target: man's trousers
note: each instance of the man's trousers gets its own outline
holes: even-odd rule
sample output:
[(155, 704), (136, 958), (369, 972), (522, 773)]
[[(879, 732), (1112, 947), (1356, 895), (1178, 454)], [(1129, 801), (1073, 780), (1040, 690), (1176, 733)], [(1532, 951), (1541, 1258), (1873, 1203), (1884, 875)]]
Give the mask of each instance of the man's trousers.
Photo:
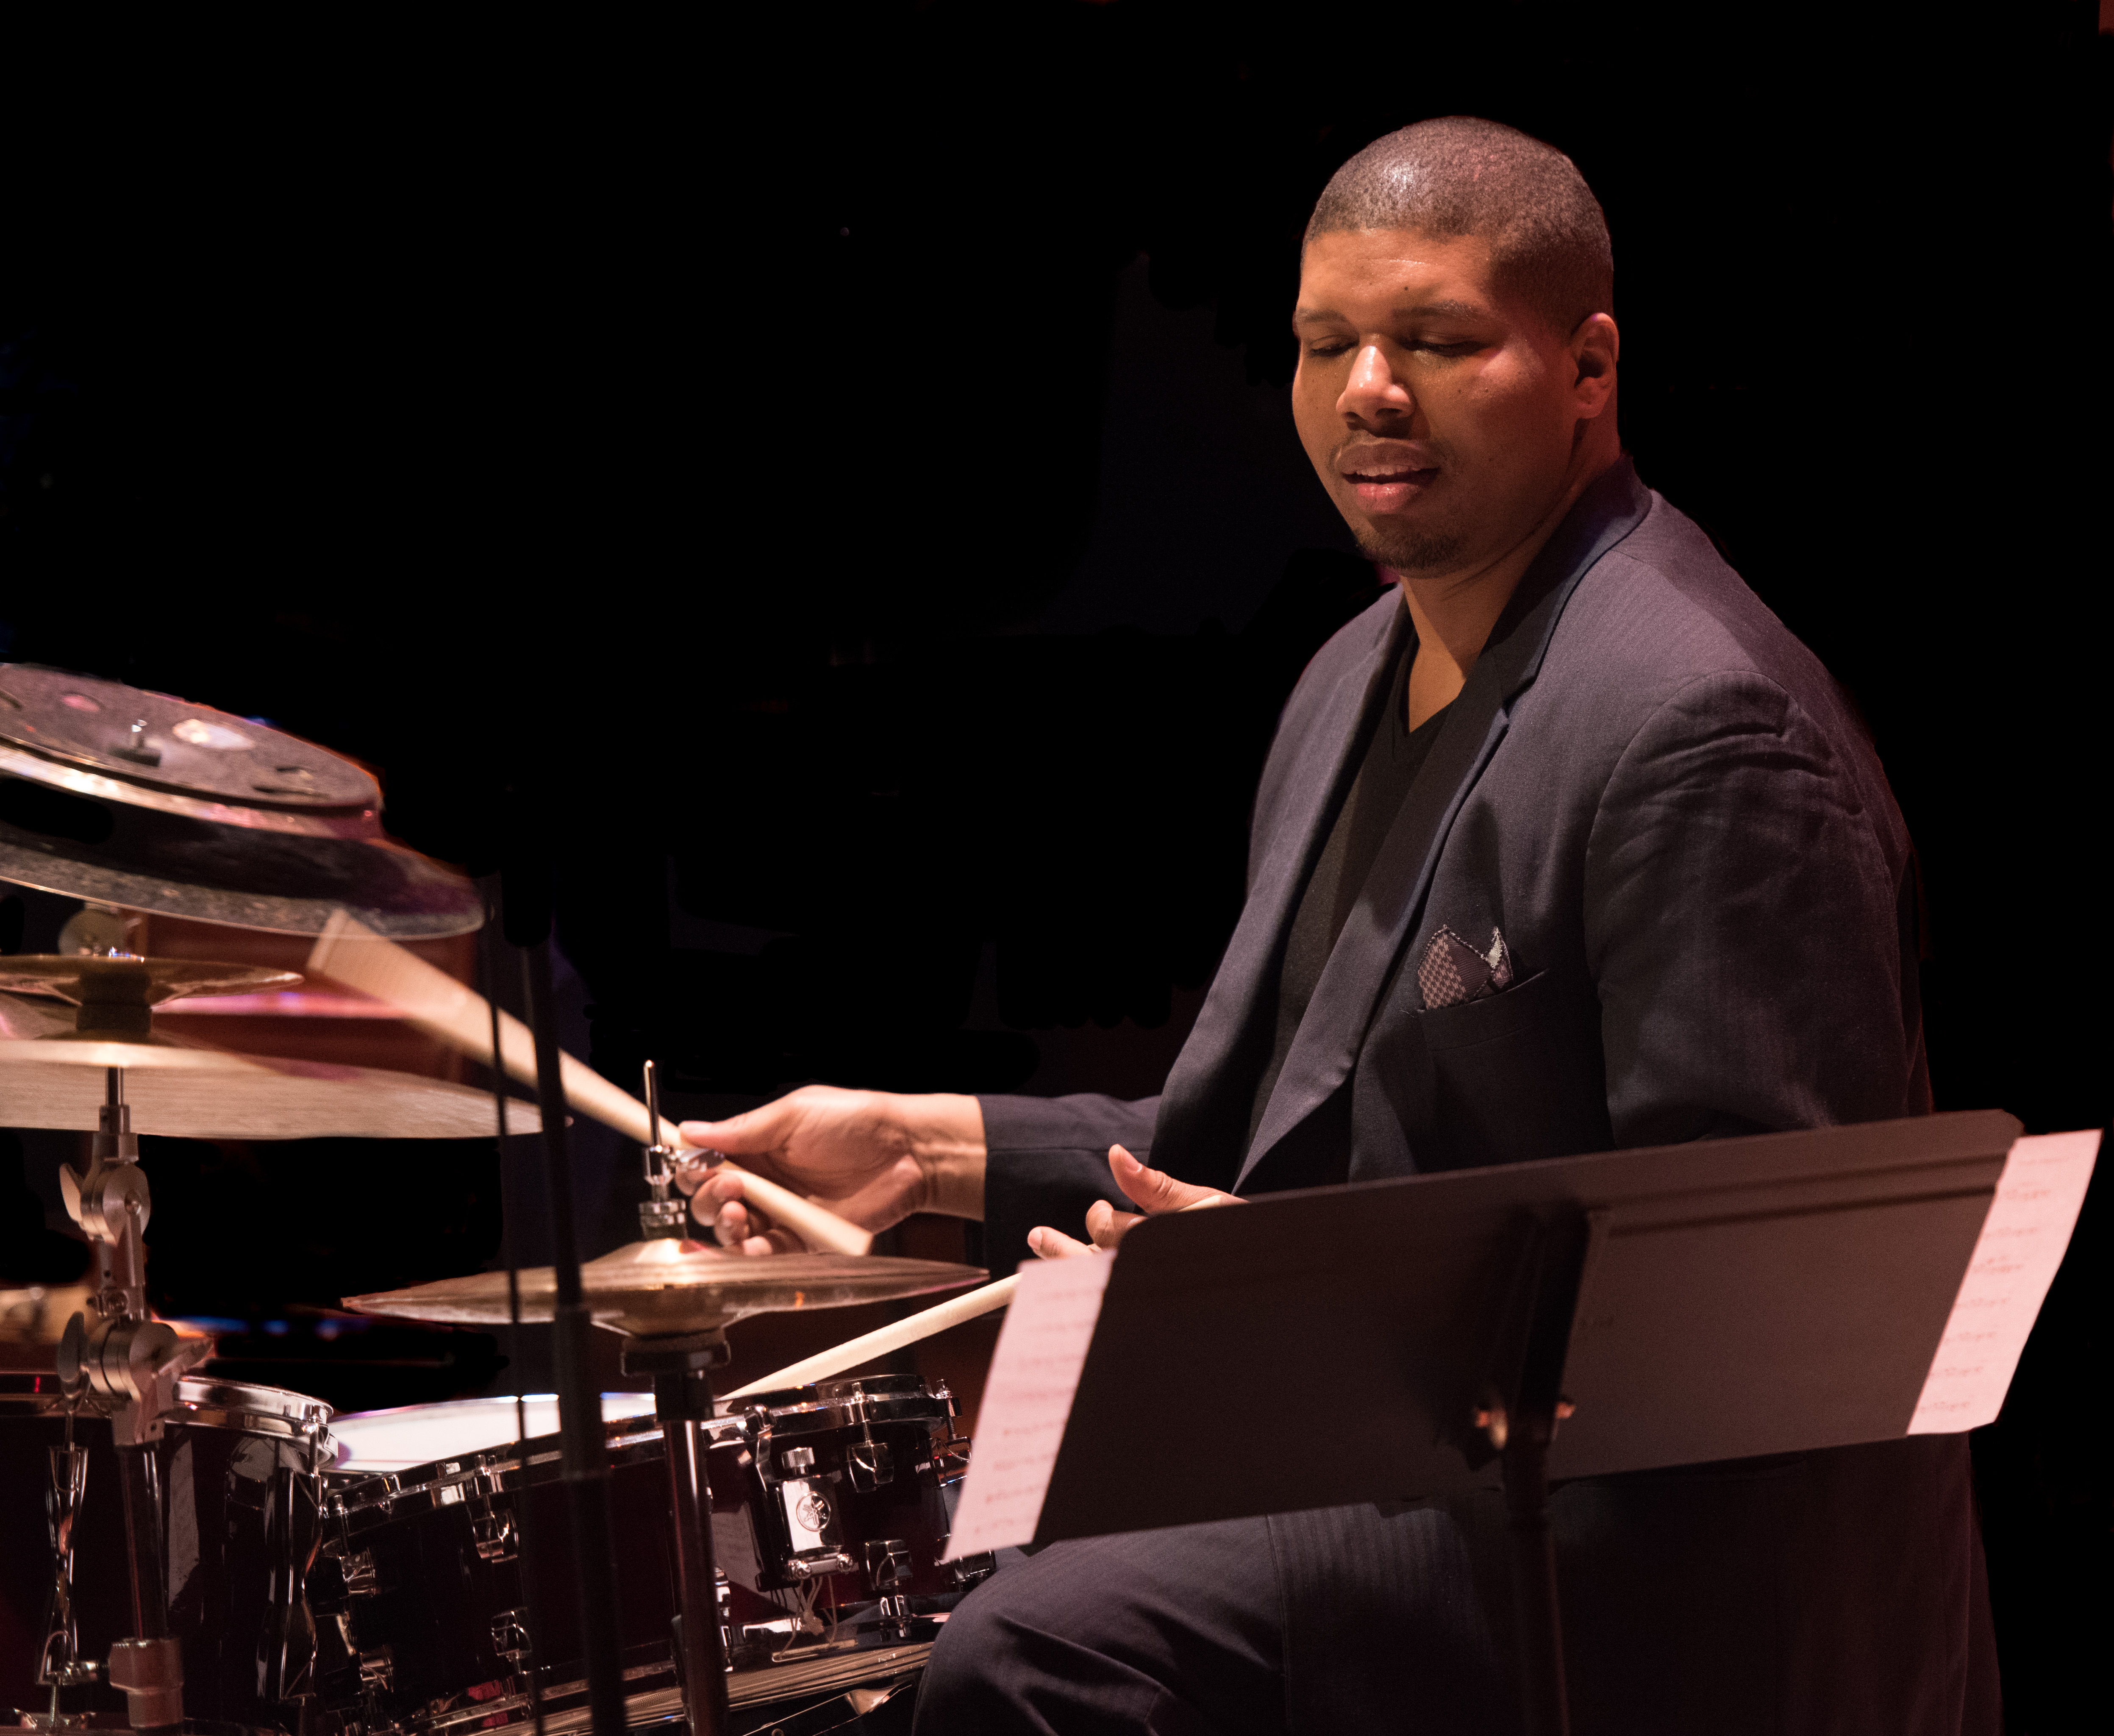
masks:
[[(1388, 1731), (1485, 1736), (1516, 1729), (1510, 1593), (1502, 1498), (1494, 1493), (1401, 1511), (1345, 1508), (1059, 1543), (1004, 1569), (965, 1598), (948, 1624), (919, 1693), (917, 1736), (1151, 1732), (1154, 1736)], [(1570, 1484), (1553, 1495), (1574, 1731), (1580, 1736), (1790, 1736), (1825, 1732), (1860, 1736), (1997, 1736), (2002, 1725), (1992, 1632), (1964, 1438), (1926, 1437), (1875, 1446)]]

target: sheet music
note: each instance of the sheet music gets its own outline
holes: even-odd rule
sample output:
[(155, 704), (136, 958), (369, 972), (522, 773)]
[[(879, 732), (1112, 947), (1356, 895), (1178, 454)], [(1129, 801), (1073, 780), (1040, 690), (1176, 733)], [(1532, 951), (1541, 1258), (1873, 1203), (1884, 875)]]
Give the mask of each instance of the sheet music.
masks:
[(1023, 1262), (1019, 1282), (998, 1340), (977, 1417), (970, 1461), (945, 1560), (1032, 1541), (1114, 1257), (1113, 1254)]
[(2000, 1410), (2025, 1342), (2068, 1244), (2093, 1171), (2100, 1134), (2089, 1131), (2020, 1138), (2012, 1146), (1909, 1427), (1908, 1434), (1960, 1432), (1993, 1422)]

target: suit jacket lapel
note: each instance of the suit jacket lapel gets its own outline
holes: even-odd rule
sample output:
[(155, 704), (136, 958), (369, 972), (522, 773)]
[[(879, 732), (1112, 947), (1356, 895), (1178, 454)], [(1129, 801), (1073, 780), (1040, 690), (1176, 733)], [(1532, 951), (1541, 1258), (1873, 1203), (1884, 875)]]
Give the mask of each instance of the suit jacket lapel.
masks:
[(1368, 653), (1343, 672), (1317, 709), (1321, 725), (1308, 731), (1278, 781), (1283, 808), (1254, 876), (1242, 914), (1198, 1017), (1169, 1074), (1155, 1124), (1154, 1165), (1190, 1179), (1225, 1186), (1247, 1133), (1256, 1073), (1243, 1063), (1260, 1020), (1274, 1016), (1275, 998), (1270, 979), (1279, 969), (1286, 934), (1332, 811), (1332, 795), (1356, 769), (1350, 763), (1364, 721), (1384, 699), (1395, 661), (1410, 630), (1407, 611), (1398, 600), (1392, 615), (1384, 615)]
[(1452, 822), (1506, 732), (1512, 700), (1534, 680), (1563, 607), (1586, 570), (1641, 521), (1651, 502), (1627, 457), (1590, 487), (1530, 568), (1473, 667), (1376, 859), (1318, 983), (1235, 1185), (1243, 1184), (1273, 1147), (1338, 1088), (1350, 1072), (1376, 1003), (1412, 930)]

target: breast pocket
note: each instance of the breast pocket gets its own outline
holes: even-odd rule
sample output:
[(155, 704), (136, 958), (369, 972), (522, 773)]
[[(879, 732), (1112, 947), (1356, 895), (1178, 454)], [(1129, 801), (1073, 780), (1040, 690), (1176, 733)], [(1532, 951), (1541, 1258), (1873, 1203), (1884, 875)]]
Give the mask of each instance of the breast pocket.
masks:
[(1611, 1144), (1596, 1004), (1590, 985), (1567, 973), (1543, 971), (1494, 996), (1414, 1015), (1429, 1065), (1428, 1126), (1412, 1132), (1412, 1156), (1419, 1170), (1466, 1167), (1537, 1159), (1606, 1148)]

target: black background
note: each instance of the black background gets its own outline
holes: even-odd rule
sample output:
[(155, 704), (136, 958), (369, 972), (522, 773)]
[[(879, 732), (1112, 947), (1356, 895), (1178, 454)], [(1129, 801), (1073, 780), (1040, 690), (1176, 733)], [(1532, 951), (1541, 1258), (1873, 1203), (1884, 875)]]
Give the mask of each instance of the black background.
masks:
[[(331, 34), (77, 40), (12, 55), (0, 279), (0, 612), (10, 657), (89, 670), (272, 720), (379, 767), (398, 836), (476, 871), (550, 869), (595, 1064), (624, 1081), (653, 1052), (691, 1108), (730, 1108), (807, 1078), (904, 1088), (1152, 1089), (1238, 909), (1244, 810), (1278, 703), (1326, 632), (1374, 593), (1297, 451), (1284, 398), (1297, 230), (1327, 173), (1375, 134), (1422, 116), (1467, 111), (1513, 122), (1569, 150), (1604, 200), (1617, 242), (1624, 432), (1645, 479), (1700, 520), (1861, 704), (1920, 845), (1931, 905), (1926, 1002), (1940, 1105), (2010, 1107), (2038, 1131), (2106, 1121), (2101, 943), (2110, 46), (2088, 6), (1650, 17), (1563, 6), (1190, 7), (1119, 4), (810, 7), (739, 24), (345, 24)], [(2050, 1729), (2103, 1634), (2110, 1561), (2103, 1187), (1998, 1426), (1976, 1442), (2014, 1729)], [(251, 1262), (194, 1305), (318, 1301), (398, 1276), (364, 1238), (313, 1225), (300, 1260)], [(488, 1175), (469, 1158), (458, 1184), (422, 1172), (435, 1257), (474, 1267), (496, 1232)], [(335, 1164), (300, 1184), (326, 1201), (349, 1185)]]

